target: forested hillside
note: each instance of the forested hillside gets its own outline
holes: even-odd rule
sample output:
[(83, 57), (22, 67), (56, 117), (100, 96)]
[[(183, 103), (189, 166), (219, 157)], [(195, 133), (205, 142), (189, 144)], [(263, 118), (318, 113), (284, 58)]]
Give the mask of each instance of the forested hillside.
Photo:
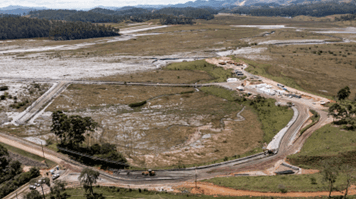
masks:
[(41, 19), (30, 19), (18, 16), (4, 15), (4, 16), (0, 18), (0, 39), (16, 39), (25, 38), (44, 37), (48, 37), (49, 32), (51, 27), (51, 24), (49, 20)]
[(82, 39), (89, 38), (102, 37), (115, 36), (119, 35), (119, 29), (116, 29), (110, 26), (100, 25), (94, 24), (87, 22), (88, 23), (82, 22), (57, 22), (56, 25), (51, 28), (49, 33), (49, 37), (55, 40), (67, 40)]
[(126, 20), (130, 20), (134, 22), (142, 22), (147, 21), (153, 19), (159, 19), (166, 24), (175, 23), (181, 24), (189, 20), (191, 25), (192, 19), (205, 19), (209, 20), (214, 18), (213, 14), (217, 14), (219, 11), (211, 8), (189, 8), (165, 8), (157, 10), (152, 10), (140, 8), (136, 8), (124, 9), (113, 10), (98, 8), (93, 9), (89, 11), (61, 10), (47, 10), (33, 11), (29, 12), (31, 18), (47, 19), (49, 20), (54, 19), (58, 20), (75, 21), (90, 22), (95, 23), (112, 22), (116, 23), (121, 22)]
[(5, 15), (0, 18), (0, 39), (19, 39), (23, 38), (50, 37), (56, 40), (66, 40), (81, 39), (97, 37), (102, 37), (113, 36), (118, 35), (119, 30), (114, 28), (110, 26), (98, 25), (89, 23), (81, 22), (65, 22), (53, 20), (41, 19), (31, 19), (23, 17), (17, 16)]
[(272, 8), (268, 6), (254, 7), (238, 7), (227, 12), (241, 14), (249, 14), (253, 16), (273, 16), (292, 17), (300, 15), (305, 15), (317, 17), (321, 17), (329, 15), (340, 14), (356, 14), (356, 6), (355, 1), (348, 3), (344, 3), (326, 2), (310, 4), (297, 5), (285, 6), (281, 6)]

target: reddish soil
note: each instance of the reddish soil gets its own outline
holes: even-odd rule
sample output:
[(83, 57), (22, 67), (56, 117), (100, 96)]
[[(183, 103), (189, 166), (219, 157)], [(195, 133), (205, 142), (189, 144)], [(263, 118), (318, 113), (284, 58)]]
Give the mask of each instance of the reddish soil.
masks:
[[(186, 183), (183, 185), (177, 187), (181, 187), (192, 188), (190, 193), (197, 194), (213, 195), (216, 196), (218, 195), (223, 196), (263, 196), (286, 197), (315, 197), (328, 196), (328, 191), (316, 192), (292, 192), (282, 193), (264, 192), (260, 192), (241, 190), (237, 190), (230, 188), (214, 185), (211, 183), (204, 183), (200, 182), (196, 184), (198, 188), (195, 188), (195, 184), (193, 183)], [(349, 190), (349, 195), (355, 195), (356, 193), (356, 186), (351, 186)], [(342, 195), (345, 193), (341, 192), (335, 191), (331, 193), (333, 194), (331, 195)]]

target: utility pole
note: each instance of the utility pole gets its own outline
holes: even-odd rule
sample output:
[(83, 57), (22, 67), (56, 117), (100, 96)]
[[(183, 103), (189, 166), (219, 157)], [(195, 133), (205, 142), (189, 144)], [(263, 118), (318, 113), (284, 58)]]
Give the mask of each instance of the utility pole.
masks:
[(44, 161), (47, 167), (48, 167), (48, 164), (47, 164), (45, 156), (42, 142), (41, 141), (41, 145), (43, 154)]
[(197, 190), (197, 165), (195, 168), (195, 186)]

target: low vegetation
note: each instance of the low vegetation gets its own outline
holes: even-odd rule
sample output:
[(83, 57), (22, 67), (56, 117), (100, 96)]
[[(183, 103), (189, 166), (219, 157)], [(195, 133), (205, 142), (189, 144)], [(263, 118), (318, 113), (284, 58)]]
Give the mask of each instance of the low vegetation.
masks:
[(212, 77), (213, 77), (213, 80), (208, 82), (225, 82), (227, 78), (231, 77), (232, 75), (231, 71), (227, 70), (225, 70), (221, 67), (218, 67), (203, 60), (199, 60), (199, 61), (188, 62), (174, 63), (169, 65), (164, 69), (171, 70), (182, 70), (199, 71), (203, 71), (207, 73)]
[(33, 160), (37, 162), (43, 162), (45, 160), (45, 161), (48, 166), (49, 167), (53, 167), (58, 164), (50, 160), (46, 159), (43, 158), (43, 157), (33, 154), (18, 148), (5, 144), (0, 142), (0, 145), (4, 146), (9, 151), (14, 153), (25, 157), (31, 160)]
[(254, 100), (249, 100), (244, 97), (237, 96), (236, 92), (221, 88), (217, 87), (204, 87), (200, 89), (207, 93), (226, 99), (230, 101), (237, 101), (252, 108), (257, 114), (262, 125), (262, 129), (264, 133), (263, 142), (269, 143), (272, 139), (291, 119), (293, 115), (293, 111), (287, 107), (275, 106), (275, 101), (277, 100), (271, 99), (267, 99), (258, 95)]
[[(177, 87), (158, 87), (136, 86), (128, 86), (120, 85), (122, 86), (110, 85), (90, 85), (72, 84), (58, 97), (55, 100), (47, 109), (49, 111), (55, 111), (59, 110), (68, 111), (78, 111), (87, 110), (87, 108), (93, 109), (97, 109), (117, 105), (128, 105), (136, 103), (145, 101), (158, 96), (174, 94), (180, 94), (181, 92), (190, 91), (193, 89), (191, 88)], [(71, 98), (67, 98), (68, 95)]]
[(163, 70), (148, 71), (139, 73), (127, 74), (122, 75), (122, 74), (113, 75), (104, 77), (94, 78), (91, 80), (112, 81), (137, 82), (166, 83), (172, 83), (176, 84), (181, 83), (202, 83), (211, 81), (213, 78), (206, 72), (202, 71), (180, 70), (167, 70), (163, 69)]
[(300, 135), (301, 135), (308, 129), (314, 125), (319, 121), (320, 117), (320, 116), (316, 111), (312, 110), (309, 111), (313, 114), (309, 119), (310, 121), (311, 119), (311, 123), (306, 126), (302, 129), (300, 131)]
[(324, 160), (328, 160), (337, 158), (341, 159), (341, 164), (348, 164), (355, 167), (356, 159), (356, 131), (351, 131), (341, 130), (341, 127), (336, 127), (330, 124), (328, 124), (319, 129), (312, 134), (307, 140), (299, 153), (292, 155), (288, 156), (289, 162), (293, 164), (303, 168), (316, 169), (322, 169), (323, 167), (320, 161)]
[[(324, 191), (328, 191), (328, 186), (323, 180), (323, 176), (320, 172), (315, 174), (297, 175), (286, 175), (266, 176), (228, 177), (221, 177), (205, 180), (202, 182), (209, 182), (220, 186), (229, 187), (234, 189), (254, 191), (267, 192), (275, 192), (279, 193), (292, 192), (307, 192)], [(345, 182), (344, 177), (340, 176), (335, 183), (336, 188), (344, 186)], [(281, 189), (287, 190), (285, 191)]]
[(268, 47), (268, 50), (261, 54), (266, 55), (272, 58), (272, 60), (266, 61), (254, 61), (241, 58), (235, 60), (242, 60), (250, 65), (246, 70), (251, 73), (263, 76), (269, 78), (286, 85), (297, 89), (313, 93), (333, 99), (332, 97), (342, 88), (346, 86), (350, 88), (351, 92), (350, 101), (355, 96), (356, 86), (356, 81), (355, 77), (356, 71), (355, 67), (356, 65), (356, 44), (352, 43), (344, 43), (340, 44), (299, 45), (299, 46), (292, 45)]

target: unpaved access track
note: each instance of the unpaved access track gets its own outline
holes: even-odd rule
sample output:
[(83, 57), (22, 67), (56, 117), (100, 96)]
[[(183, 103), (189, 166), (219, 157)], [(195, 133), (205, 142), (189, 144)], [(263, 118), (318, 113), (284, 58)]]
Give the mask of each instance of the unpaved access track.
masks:
[[(268, 197), (291, 198), (295, 197), (296, 198), (317, 197), (328, 196), (329, 192), (328, 191), (312, 192), (289, 192), (285, 193), (263, 192), (259, 192), (242, 190), (238, 190), (230, 188), (214, 185), (210, 183), (203, 183), (201, 182), (197, 184), (197, 188), (196, 188), (194, 183), (186, 183), (178, 187), (188, 187), (192, 188), (191, 193), (196, 194), (214, 195), (231, 196), (241, 196)], [(352, 186), (349, 190), (348, 196), (349, 195), (354, 195), (356, 194), (356, 190), (355, 186)], [(344, 192), (337, 191), (333, 191), (331, 195), (336, 196), (334, 195), (339, 196), (344, 195)]]
[(15, 123), (20, 124), (24, 124), (26, 123), (39, 112), (41, 108), (63, 91), (65, 89), (69, 82), (65, 81), (62, 81), (53, 87), (43, 95), (37, 100), (21, 114), (21, 116), (16, 119)]

